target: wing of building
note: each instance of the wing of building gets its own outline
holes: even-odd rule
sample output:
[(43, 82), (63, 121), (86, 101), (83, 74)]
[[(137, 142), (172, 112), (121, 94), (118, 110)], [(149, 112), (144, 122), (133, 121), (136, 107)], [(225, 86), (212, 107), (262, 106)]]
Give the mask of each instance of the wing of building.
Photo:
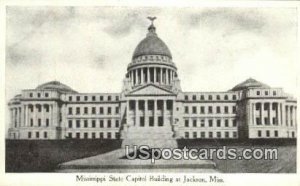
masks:
[(154, 139), (205, 138), (295, 138), (297, 125), (296, 116), (297, 111), (296, 100), (287, 94), (280, 88), (274, 88), (253, 79), (249, 79), (237, 85), (228, 91), (220, 92), (182, 92), (176, 66), (173, 61), (171, 52), (167, 46), (157, 35), (155, 26), (150, 24), (147, 35), (137, 46), (133, 54), (131, 63), (128, 65), (121, 93), (98, 93), (82, 94), (59, 82), (53, 81), (40, 85), (35, 89), (23, 90), (21, 94), (14, 97), (9, 103), (10, 120), (9, 139), (56, 139), (77, 138), (81, 139), (92, 138), (120, 138), (128, 140), (135, 139)]

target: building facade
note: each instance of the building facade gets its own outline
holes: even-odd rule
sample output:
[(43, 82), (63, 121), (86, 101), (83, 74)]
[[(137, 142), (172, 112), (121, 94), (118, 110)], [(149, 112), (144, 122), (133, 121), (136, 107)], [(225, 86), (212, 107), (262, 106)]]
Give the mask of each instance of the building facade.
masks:
[(297, 120), (296, 121), (297, 103), (296, 99), (286, 93), (280, 88), (273, 88), (251, 78), (224, 92), (182, 92), (176, 66), (173, 61), (171, 53), (166, 44), (157, 36), (155, 26), (150, 24), (147, 35), (137, 46), (135, 50), (125, 76), (121, 93), (100, 93), (82, 94), (57, 81), (53, 81), (40, 85), (35, 89), (23, 90), (21, 94), (15, 96), (8, 104), (10, 116), (8, 135), (9, 139), (67, 139), (71, 138), (84, 139), (96, 138), (111, 139), (125, 139), (129, 141), (135, 139), (169, 139), (190, 138), (194, 139), (217, 138), (296, 138)]

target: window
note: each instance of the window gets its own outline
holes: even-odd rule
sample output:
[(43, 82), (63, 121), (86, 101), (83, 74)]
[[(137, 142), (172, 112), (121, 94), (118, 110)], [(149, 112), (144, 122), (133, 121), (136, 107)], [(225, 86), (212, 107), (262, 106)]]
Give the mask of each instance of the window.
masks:
[(225, 127), (228, 127), (229, 125), (228, 119), (225, 119)]
[(224, 98), (224, 100), (228, 100), (228, 95), (225, 95)]
[(145, 126), (145, 122), (144, 117), (140, 117), (140, 126), (143, 127)]
[(107, 134), (107, 138), (110, 139), (111, 139), (111, 132), (108, 132)]
[(295, 132), (292, 132), (292, 138), (295, 138)]
[(41, 119), (38, 119), (38, 125), (40, 128), (41, 124)]
[(32, 128), (33, 125), (33, 119), (30, 119), (30, 124)]
[(261, 120), (258, 116), (256, 119), (256, 123), (257, 125), (261, 125)]
[(30, 140), (31, 136), (31, 132), (28, 132), (28, 137)]
[(216, 108), (216, 112), (219, 113), (221, 112), (220, 107), (218, 105)]
[(80, 128), (80, 120), (76, 120), (76, 127), (79, 128)]
[(76, 107), (76, 114), (80, 114), (80, 107)]
[(201, 127), (205, 127), (205, 120), (203, 118), (201, 121)]
[(103, 101), (103, 96), (100, 96), (100, 101)]
[(88, 137), (88, 133), (86, 131), (84, 134), (84, 139), (87, 139)]
[(270, 135), (270, 131), (268, 129), (266, 132), (266, 137), (269, 137)]
[(188, 106), (185, 106), (185, 112), (186, 114), (189, 113), (189, 109)]
[(225, 138), (229, 138), (229, 132), (226, 131), (225, 134)]
[(205, 107), (203, 106), (200, 107), (201, 113), (202, 114), (206, 113), (205, 112)]
[(193, 113), (194, 114), (198, 113), (197, 112), (197, 107), (195, 106), (192, 107)]
[(185, 96), (185, 100), (188, 100), (188, 96), (186, 94)]
[(220, 100), (220, 95), (217, 95), (216, 98), (218, 100)]
[(217, 132), (217, 138), (221, 138), (221, 132)]
[(268, 91), (265, 91), (265, 95), (268, 95)]
[(92, 134), (92, 139), (95, 139), (96, 137), (94, 131)]
[(71, 128), (72, 128), (72, 120), (68, 120), (68, 127)]
[(116, 120), (115, 123), (115, 127), (118, 128), (119, 128), (119, 120)]
[(265, 125), (269, 125), (269, 121), (268, 117), (265, 117), (264, 119)]
[(88, 128), (88, 120), (84, 120), (84, 128)]
[(100, 107), (100, 114), (103, 114), (104, 112), (104, 111), (103, 107)]
[(202, 100), (206, 100), (205, 99), (204, 95), (201, 95), (200, 99)]
[(264, 110), (268, 110), (269, 105), (270, 104), (266, 103), (264, 105)]
[(149, 126), (152, 127), (154, 126), (154, 117), (149, 117)]
[(217, 121), (217, 127), (221, 127), (221, 120), (219, 118)]
[(209, 121), (208, 119), (209, 127), (213, 127), (213, 120), (211, 118)]
[(185, 121), (185, 127), (189, 127), (189, 120), (187, 118)]
[(260, 130), (258, 130), (258, 137), (261, 137), (262, 134)]
[(119, 107), (115, 107), (115, 113), (118, 114), (119, 114)]
[(92, 101), (95, 101), (96, 99), (96, 97), (94, 96), (92, 96)]
[(213, 132), (209, 132), (209, 138), (213, 138)]
[(185, 132), (185, 138), (189, 138), (189, 132)]
[(39, 93), (38, 92), (37, 97), (41, 97), (41, 94)]
[(232, 113), (236, 113), (236, 106), (232, 106)]
[(111, 101), (111, 96), (108, 96), (107, 100), (110, 101)]
[(72, 101), (72, 96), (69, 96), (69, 101)]
[(72, 107), (69, 107), (68, 110), (68, 114), (71, 115), (72, 115), (72, 110), (73, 112)]
[(213, 112), (213, 110), (212, 106), (209, 106), (208, 108), (208, 112), (211, 113)]
[(30, 92), (29, 97), (33, 97), (33, 93), (31, 93)]
[(78, 131), (76, 134), (76, 138), (79, 139), (80, 139), (80, 133)]
[(96, 120), (92, 120), (92, 127), (95, 128), (96, 126)]
[(116, 101), (119, 101), (119, 96), (116, 96)]
[(260, 91), (257, 91), (256, 94), (258, 97), (260, 95)]
[(277, 125), (277, 120), (274, 116), (272, 119), (272, 121), (273, 125)]
[(88, 107), (84, 107), (84, 114), (88, 114)]
[(236, 100), (236, 95), (233, 95), (232, 98), (234, 100)]
[(224, 113), (227, 114), (228, 114), (228, 106), (225, 106), (224, 109)]
[(274, 132), (274, 137), (278, 137), (278, 131), (276, 129)]
[(197, 127), (197, 120), (195, 118), (193, 121), (193, 127)]
[(163, 126), (163, 118), (164, 117), (160, 116), (158, 118), (158, 126)]
[(237, 136), (237, 132), (233, 132), (233, 137), (236, 138)]
[(111, 113), (111, 107), (108, 107), (107, 110), (107, 114), (110, 115)]
[(39, 136), (39, 132), (36, 132), (36, 138), (37, 138), (41, 137)]
[(196, 100), (196, 95), (193, 95), (192, 99), (195, 100)]
[(99, 138), (102, 139), (104, 138), (103, 132), (100, 132), (99, 134)]
[(50, 126), (49, 125), (49, 119), (47, 117), (46, 122), (46, 127)]
[(72, 133), (70, 131), (68, 134), (68, 138), (72, 138)]
[(49, 94), (47, 93), (45, 93), (45, 97), (49, 97)]
[(44, 132), (44, 138), (47, 138), (47, 132)]
[(260, 110), (261, 105), (259, 104), (261, 103), (256, 103), (256, 109), (257, 111)]
[(102, 120), (100, 120), (100, 128), (104, 128), (104, 121)]
[(107, 120), (107, 128), (111, 128), (111, 120)]
[(197, 132), (193, 132), (193, 138), (197, 138)]
[(212, 100), (212, 95), (209, 95), (208, 98), (210, 100)]
[(232, 119), (232, 126), (234, 127), (238, 126), (237, 125), (235, 118), (233, 121)]
[(77, 96), (76, 99), (76, 101), (80, 101), (80, 96)]
[(92, 107), (92, 114), (96, 114), (96, 107)]
[(88, 101), (88, 96), (84, 96), (84, 100), (87, 101)]
[(205, 132), (201, 132), (201, 138), (205, 138)]

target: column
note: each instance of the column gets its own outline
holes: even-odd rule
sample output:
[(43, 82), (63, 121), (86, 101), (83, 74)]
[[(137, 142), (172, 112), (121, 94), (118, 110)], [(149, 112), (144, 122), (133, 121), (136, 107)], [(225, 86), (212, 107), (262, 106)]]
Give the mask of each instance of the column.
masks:
[(156, 83), (157, 77), (157, 73), (156, 75), (157, 71), (156, 73), (156, 68), (154, 66), (154, 83)]
[(24, 107), (25, 110), (24, 115), (25, 120), (24, 118), (25, 122), (24, 126), (27, 127), (28, 127), (28, 117), (29, 119), (28, 112), (28, 105), (24, 105), (25, 109)]
[(144, 107), (144, 113), (145, 123), (145, 127), (149, 127), (149, 123), (148, 110), (148, 100), (145, 100)]
[(49, 104), (49, 117), (50, 115), (49, 120), (49, 124), (51, 128), (53, 125), (53, 105), (51, 104)]
[(274, 124), (273, 121), (273, 111), (272, 104), (274, 103), (270, 102), (269, 103), (269, 110), (268, 108), (269, 114), (269, 122), (270, 126), (272, 124)]
[(147, 71), (147, 83), (150, 83), (150, 68), (148, 66)]
[(166, 126), (167, 122), (167, 116), (166, 111), (167, 113), (167, 100), (163, 100), (163, 126)]
[(294, 112), (295, 120), (294, 121), (295, 125), (294, 125), (296, 129), (297, 125), (297, 106), (294, 107)]
[(257, 125), (256, 120), (256, 114), (255, 103), (252, 103), (252, 117), (253, 125)]
[(156, 115), (157, 111), (157, 100), (154, 100), (154, 110), (153, 114), (154, 122), (154, 127), (157, 127), (157, 113)]
[(289, 117), (289, 106), (286, 105), (286, 126), (289, 126), (290, 121), (288, 120), (290, 120)]
[(261, 102), (260, 114), (261, 124), (262, 125), (264, 125), (263, 112), (263, 102)]
[(160, 68), (160, 84), (163, 84), (163, 68)]
[[(126, 105), (126, 125), (129, 126), (130, 126), (130, 122), (128, 121), (130, 121), (130, 117), (129, 112), (130, 112), (130, 108), (129, 104), (130, 100), (127, 100)], [(125, 129), (126, 131), (126, 126)]]
[(144, 77), (144, 68), (141, 68), (141, 84), (142, 84), (146, 83), (144, 81), (145, 78)]
[(170, 84), (169, 77), (169, 69), (166, 69), (165, 73), (166, 71), (165, 75), (166, 73), (166, 79), (165, 80), (166, 84)]
[(42, 125), (46, 126), (46, 122), (44, 116), (44, 104), (41, 104), (41, 119)]
[(278, 125), (282, 125), (282, 121), (280, 120), (282, 119), (281, 112), (282, 114), (281, 107), (281, 103), (278, 103), (277, 106), (277, 117)]
[(293, 123), (294, 125), (293, 116), (293, 106), (290, 106), (290, 125), (291, 127)]
[(138, 83), (137, 70), (136, 69), (134, 70), (135, 80), (134, 85), (137, 85)]
[(24, 105), (21, 105), (21, 112), (20, 110), (21, 116), (20, 127), (23, 127), (25, 122), (25, 121), (24, 115), (25, 116), (24, 112), (25, 114)]
[(135, 125), (137, 128), (138, 124), (139, 117), (138, 110), (138, 100), (135, 100)]
[(254, 117), (251, 117), (255, 114), (252, 112), (252, 104), (250, 101), (249, 106), (249, 114), (248, 112), (249, 116), (249, 125), (253, 125), (253, 121), (252, 118)]
[(9, 109), (10, 117), (10, 128), (13, 128), (14, 127), (13, 122), (13, 109)]

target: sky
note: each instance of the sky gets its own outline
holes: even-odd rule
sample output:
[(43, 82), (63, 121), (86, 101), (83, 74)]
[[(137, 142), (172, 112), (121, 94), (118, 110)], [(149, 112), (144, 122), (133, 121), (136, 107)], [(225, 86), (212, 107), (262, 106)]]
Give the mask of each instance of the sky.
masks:
[(23, 89), (32, 89), (43, 83), (54, 80), (59, 81), (71, 87), (76, 91), (85, 93), (100, 92), (120, 92), (125, 75), (127, 66), (131, 61), (132, 54), (137, 45), (146, 35), (150, 21), (145, 18), (149, 16), (156, 16), (157, 18), (154, 23), (158, 35), (168, 46), (172, 54), (174, 63), (176, 64), (181, 85), (183, 91), (227, 91), (237, 84), (251, 77), (273, 87), (282, 87), (285, 91), (293, 94), (297, 93), (296, 62), (297, 30), (297, 10), (293, 8), (171, 8), (113, 7), (34, 7), (8, 6), (6, 12), (6, 102)]

